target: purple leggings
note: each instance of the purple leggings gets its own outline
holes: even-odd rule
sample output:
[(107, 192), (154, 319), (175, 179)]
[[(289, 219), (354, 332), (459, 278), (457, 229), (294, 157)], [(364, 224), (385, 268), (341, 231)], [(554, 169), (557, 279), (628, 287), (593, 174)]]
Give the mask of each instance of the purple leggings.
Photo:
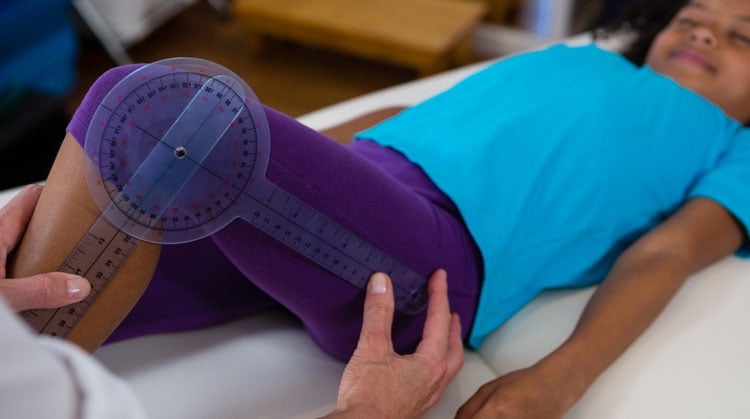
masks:
[[(271, 150), (266, 178), (329, 217), (397, 258), (425, 277), (438, 268), (447, 269), (451, 309), (461, 315), (464, 338), (468, 333), (476, 307), (480, 285), (481, 257), (454, 204), (430, 180), (420, 168), (395, 151), (365, 140), (344, 146), (274, 110), (266, 108), (271, 135)], [(300, 318), (309, 334), (325, 351), (340, 359), (348, 359), (356, 346), (361, 325), (363, 294), (360, 290), (297, 254), (242, 220), (237, 220), (212, 236), (190, 243), (164, 246), (153, 278), (143, 297), (109, 340), (114, 341), (152, 333), (178, 331), (217, 324), (280, 304)], [(93, 85), (68, 126), (68, 131), (82, 144), (95, 108), (111, 88), (136, 67), (124, 66), (107, 71)], [(393, 332), (394, 346), (400, 352), (413, 351), (421, 337), (426, 311), (414, 316), (396, 313)]]

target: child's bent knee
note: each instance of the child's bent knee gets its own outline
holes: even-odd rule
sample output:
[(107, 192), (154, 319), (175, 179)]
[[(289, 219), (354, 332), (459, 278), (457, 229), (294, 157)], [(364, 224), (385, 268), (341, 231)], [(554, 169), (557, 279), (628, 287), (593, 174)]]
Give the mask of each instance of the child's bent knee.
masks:
[[(83, 151), (77, 140), (70, 133), (64, 140), (24, 236), (12, 258), (8, 272), (10, 277), (25, 277), (34, 274), (59, 270), (67, 257), (78, 245), (80, 241), (99, 217), (100, 211), (89, 192), (83, 169), (84, 162)], [(96, 301), (71, 332), (69, 338), (91, 352), (99, 346), (122, 320), (144, 291), (156, 266), (160, 249), (158, 245), (142, 243), (133, 252), (114, 277), (107, 280), (107, 288), (95, 291), (98, 295)]]

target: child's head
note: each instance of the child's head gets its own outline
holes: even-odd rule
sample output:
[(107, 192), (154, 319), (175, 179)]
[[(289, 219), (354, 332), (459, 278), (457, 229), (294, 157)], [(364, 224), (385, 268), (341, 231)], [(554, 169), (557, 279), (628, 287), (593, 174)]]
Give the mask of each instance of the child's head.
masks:
[(750, 0), (645, 0), (637, 3), (620, 19), (597, 33), (599, 39), (624, 29), (634, 35), (633, 40), (622, 53), (637, 65), (647, 64), (656, 71), (672, 78), (682, 85), (702, 95), (723, 109), (729, 115), (746, 124), (750, 124)]
[(664, 29), (655, 37), (644, 62), (656, 71), (673, 79), (683, 86), (696, 92), (720, 107), (730, 116), (744, 123), (750, 122), (750, 0), (691, 0), (684, 6)]
[(605, 39), (612, 35), (616, 35), (624, 31), (628, 34), (628, 43), (621, 51), (623, 55), (635, 64), (639, 66), (643, 65), (652, 43), (657, 35), (667, 26), (678, 11), (686, 4), (688, 0), (636, 0), (628, 5), (619, 16), (594, 31), (595, 39)]

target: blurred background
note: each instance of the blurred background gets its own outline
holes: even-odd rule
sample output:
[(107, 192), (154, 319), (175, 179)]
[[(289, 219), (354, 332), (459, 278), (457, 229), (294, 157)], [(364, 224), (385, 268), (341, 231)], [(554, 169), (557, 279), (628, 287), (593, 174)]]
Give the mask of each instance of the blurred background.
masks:
[[(213, 60), (231, 69), (248, 81), (261, 101), (292, 116), (299, 116), (330, 104), (424, 76), (413, 68), (311, 45), (303, 41), (269, 37), (260, 44), (249, 32), (247, 22), (236, 15), (236, 3), (267, 0), (1, 0), (0, 5), (0, 30), (3, 41), (0, 45), (0, 189), (41, 181), (45, 178), (65, 131), (66, 124), (90, 86), (101, 73), (114, 66), (130, 62), (150, 62), (169, 57), (190, 56)], [(482, 18), (471, 30), (471, 60), (475, 61), (498, 57), (588, 30), (618, 12), (629, 0), (434, 0), (446, 2), (478, 2), (484, 5)], [(349, 0), (353, 3), (376, 0)], [(320, 0), (306, 0), (310, 5)]]

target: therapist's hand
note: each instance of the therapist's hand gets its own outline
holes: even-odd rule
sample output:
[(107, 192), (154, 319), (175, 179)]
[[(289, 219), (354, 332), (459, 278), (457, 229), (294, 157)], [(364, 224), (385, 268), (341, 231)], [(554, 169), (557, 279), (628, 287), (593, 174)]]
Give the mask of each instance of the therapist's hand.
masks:
[(463, 364), (463, 348), (458, 314), (451, 315), (447, 295), (446, 271), (438, 270), (431, 276), (428, 287), (429, 293), (428, 311), (422, 339), (415, 353), (403, 357), (394, 352), (391, 339), (391, 331), (394, 308), (393, 290), (390, 280), (385, 274), (377, 273), (370, 280), (365, 302), (363, 326), (357, 348), (343, 373), (336, 409), (326, 417), (367, 418), (419, 418), (438, 401), (446, 387), (455, 376)]
[(90, 284), (83, 277), (57, 272), (45, 273), (23, 278), (6, 278), (9, 255), (19, 243), (29, 222), (43, 187), (39, 185), (29, 185), (0, 209), (0, 298), (4, 299), (12, 309), (18, 311), (41, 308), (55, 308), (78, 302), (87, 296), (90, 291)]

